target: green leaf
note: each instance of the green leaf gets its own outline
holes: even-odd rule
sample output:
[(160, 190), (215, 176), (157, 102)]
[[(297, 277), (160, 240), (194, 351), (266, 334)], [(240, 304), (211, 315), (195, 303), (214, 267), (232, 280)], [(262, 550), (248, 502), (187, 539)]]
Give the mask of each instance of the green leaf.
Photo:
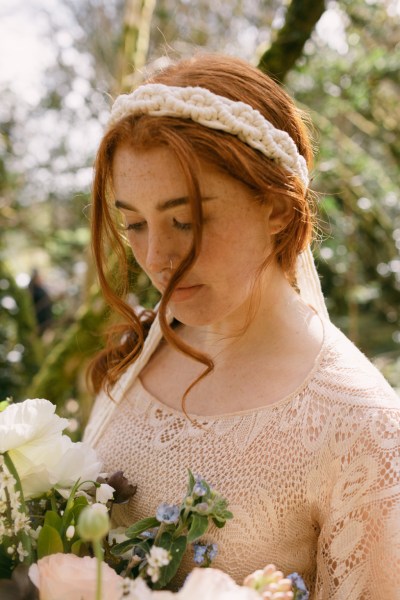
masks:
[(74, 499), (74, 509), (81, 506), (82, 508), (88, 505), (88, 501), (86, 497), (84, 496), (80, 496)]
[(206, 531), (208, 527), (209, 521), (208, 517), (204, 515), (200, 515), (193, 512), (190, 525), (187, 537), (187, 543), (191, 543), (202, 536)]
[(213, 523), (214, 523), (217, 528), (221, 528), (225, 526), (225, 520), (220, 520), (216, 518), (212, 518)]
[(144, 531), (151, 529), (160, 525), (160, 522), (154, 517), (148, 517), (134, 524), (127, 529), (125, 533), (128, 538), (134, 538)]
[(160, 579), (153, 585), (154, 589), (160, 589), (165, 587), (169, 583), (176, 573), (181, 562), (187, 546), (186, 536), (181, 536), (174, 540), (172, 536), (169, 532), (164, 532), (161, 536), (158, 544), (156, 545), (166, 549), (170, 553), (171, 559), (168, 565), (160, 569)]
[(52, 527), (58, 531), (60, 531), (61, 527), (62, 521), (61, 517), (54, 511), (47, 511), (45, 515), (44, 525), (48, 525)]
[(57, 553), (62, 553), (64, 549), (62, 540), (60, 535), (58, 531), (53, 527), (49, 525), (45, 524), (40, 532), (38, 539), (37, 548), (37, 553), (39, 559), (45, 556)]
[(148, 540), (143, 540), (139, 538), (135, 538), (133, 539), (125, 540), (111, 547), (110, 548), (110, 553), (115, 556), (119, 556), (123, 554), (132, 547), (138, 547), (142, 549), (145, 553), (149, 553), (151, 546)]
[(88, 544), (79, 539), (74, 542), (71, 546), (71, 553), (76, 555), (77, 556), (81, 557), (89, 555), (89, 548)]
[(72, 512), (73, 518), (75, 523), (79, 522), (78, 521), (79, 516), (82, 510), (87, 506), (88, 506), (88, 502), (86, 498), (82, 496), (80, 496), (74, 500), (74, 505), (71, 512)]
[(132, 538), (119, 543), (115, 545), (110, 548), (110, 553), (115, 556), (119, 556), (123, 554), (132, 547), (136, 545), (138, 545), (138, 540), (133, 538)]
[(193, 488), (195, 484), (195, 479), (190, 469), (188, 469), (188, 477), (189, 477), (188, 481), (187, 496), (189, 496), (192, 494)]

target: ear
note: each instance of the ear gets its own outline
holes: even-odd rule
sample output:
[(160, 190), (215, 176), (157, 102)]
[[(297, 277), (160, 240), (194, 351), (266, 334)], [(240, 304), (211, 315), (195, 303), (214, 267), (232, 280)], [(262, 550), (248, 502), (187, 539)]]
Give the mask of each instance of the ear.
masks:
[(274, 195), (274, 197), (269, 199), (268, 206), (269, 210), (268, 223), (269, 230), (272, 235), (276, 234), (283, 230), (291, 221), (293, 218), (293, 204), (291, 198), (288, 196), (283, 194), (281, 195)]

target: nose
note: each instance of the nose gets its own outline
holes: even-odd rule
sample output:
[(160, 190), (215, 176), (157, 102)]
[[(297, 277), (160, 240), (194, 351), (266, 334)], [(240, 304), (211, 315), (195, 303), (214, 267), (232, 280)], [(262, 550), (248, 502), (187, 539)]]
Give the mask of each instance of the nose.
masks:
[(168, 233), (164, 233), (159, 230), (155, 231), (149, 233), (148, 238), (146, 258), (146, 268), (150, 273), (155, 274), (160, 273), (165, 270), (167, 271), (171, 271), (171, 263), (176, 266), (178, 254), (175, 242), (172, 235)]

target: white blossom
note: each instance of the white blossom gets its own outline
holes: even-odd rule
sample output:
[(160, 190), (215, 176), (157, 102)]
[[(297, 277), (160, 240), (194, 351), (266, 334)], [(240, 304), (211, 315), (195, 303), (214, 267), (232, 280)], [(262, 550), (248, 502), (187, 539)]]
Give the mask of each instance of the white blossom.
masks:
[(20, 562), (23, 562), (24, 558), (29, 554), (23, 547), (22, 543), (20, 541), (17, 547), (18, 559), (19, 557)]
[(12, 404), (0, 413), (0, 453), (8, 452), (16, 449), (23, 454), (29, 449), (25, 446), (31, 446), (34, 448), (38, 441), (41, 444), (49, 442), (55, 437), (59, 436), (68, 424), (68, 420), (60, 418), (55, 414), (55, 405), (44, 399), (28, 399), (23, 402)]
[(96, 502), (105, 504), (114, 497), (113, 496), (115, 489), (111, 486), (105, 483), (102, 483), (96, 490)]
[(165, 566), (169, 564), (171, 558), (169, 552), (165, 549), (161, 547), (157, 546), (152, 546), (149, 553), (147, 557), (148, 564), (153, 567), (160, 567)]
[[(87, 482), (82, 486), (88, 488), (96, 480), (101, 469), (101, 465), (94, 450), (82, 443), (73, 443), (69, 437), (62, 434), (62, 430), (68, 426), (68, 419), (63, 419), (54, 414), (55, 406), (47, 400), (41, 399), (30, 399), (23, 402), (10, 405), (0, 415), (0, 452), (7, 451), (20, 477), (24, 495), (28, 499), (41, 495), (56, 486), (64, 496), (68, 496), (70, 490), (77, 480)], [(2, 482), (11, 476), (4, 471), (0, 475)]]

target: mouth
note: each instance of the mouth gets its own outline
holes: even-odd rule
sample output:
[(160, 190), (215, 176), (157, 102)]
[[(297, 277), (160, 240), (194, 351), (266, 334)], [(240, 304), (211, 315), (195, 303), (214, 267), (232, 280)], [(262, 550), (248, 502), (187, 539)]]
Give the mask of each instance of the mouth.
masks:
[(200, 291), (204, 286), (200, 284), (201, 285), (184, 286), (180, 286), (176, 288), (173, 292), (171, 296), (171, 301), (175, 302), (179, 302), (184, 301), (190, 299)]

